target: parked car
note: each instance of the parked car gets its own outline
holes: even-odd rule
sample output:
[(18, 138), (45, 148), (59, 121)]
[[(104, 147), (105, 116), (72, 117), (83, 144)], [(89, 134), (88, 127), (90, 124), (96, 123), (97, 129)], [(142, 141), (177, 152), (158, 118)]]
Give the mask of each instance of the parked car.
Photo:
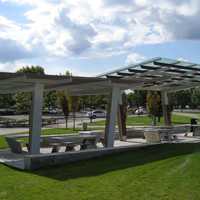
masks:
[(133, 108), (129, 107), (127, 110), (128, 114), (130, 114), (131, 115), (136, 113), (134, 112), (138, 109), (137, 108)]
[(49, 112), (49, 114), (57, 114), (58, 113), (57, 109), (50, 109)]
[(102, 110), (94, 110), (87, 113), (87, 115), (88, 117), (93, 119), (98, 118), (105, 118), (106, 116), (106, 112)]
[(57, 114), (61, 114), (62, 112), (62, 110), (58, 108), (50, 108), (52, 109), (48, 109), (48, 114), (56, 115)]
[(136, 109), (135, 114), (140, 115), (146, 114), (148, 112), (142, 107), (138, 107), (140, 108)]

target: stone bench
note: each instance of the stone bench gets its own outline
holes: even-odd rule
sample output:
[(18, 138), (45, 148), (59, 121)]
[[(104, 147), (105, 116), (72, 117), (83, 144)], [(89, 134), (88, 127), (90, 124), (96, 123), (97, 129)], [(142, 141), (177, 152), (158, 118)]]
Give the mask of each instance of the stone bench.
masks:
[(160, 132), (158, 130), (152, 129), (147, 129), (149, 130), (145, 130), (144, 133), (145, 138), (147, 143), (159, 143), (161, 140)]
[(87, 149), (93, 149), (97, 148), (97, 144), (98, 140), (96, 135), (76, 135), (72, 136), (68, 136), (62, 137), (59, 136), (48, 138), (49, 142), (57, 142), (63, 144), (67, 143), (71, 143), (75, 145), (80, 145), (80, 149), (82, 150)]
[(23, 147), (22, 143), (13, 138), (7, 137), (5, 137), (7, 143), (13, 153), (21, 153), (24, 151), (22, 149)]
[(200, 125), (192, 125), (193, 129), (193, 136), (200, 136)]
[[(53, 152), (57, 152), (59, 151), (59, 147), (64, 146), (66, 147), (66, 150), (73, 149), (76, 145), (80, 145), (81, 146), (81, 150), (86, 149), (98, 148), (97, 147), (97, 137), (94, 135), (89, 136), (70, 134), (63, 134), (59, 135), (47, 135), (41, 136), (40, 141), (40, 146), (46, 148), (51, 147)], [(28, 150), (30, 149), (29, 146), (29, 144), (25, 141), (18, 141), (21, 140), (28, 139), (29, 135), (27, 134), (19, 134), (15, 135), (10, 135), (5, 137), (6, 140), (8, 145), (13, 153), (22, 153), (23, 151), (23, 146), (26, 145)]]

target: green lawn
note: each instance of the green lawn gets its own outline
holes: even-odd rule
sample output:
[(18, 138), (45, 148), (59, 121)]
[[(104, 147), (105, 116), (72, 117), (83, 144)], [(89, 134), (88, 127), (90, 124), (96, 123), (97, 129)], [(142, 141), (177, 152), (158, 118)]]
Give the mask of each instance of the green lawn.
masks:
[(49, 199), (62, 200), (66, 199), (73, 200), (114, 200), (118, 199), (129, 200), (176, 200), (200, 200), (200, 144), (166, 144), (152, 147), (147, 147), (142, 149), (120, 154), (97, 159), (70, 164), (60, 167), (54, 167), (40, 170), (33, 172), (24, 172), (15, 170), (0, 164), (0, 200), (40, 200)]
[[(68, 129), (64, 128), (54, 128), (52, 129), (48, 129), (42, 130), (42, 135), (47, 135), (60, 134), (75, 133), (79, 131), (80, 131), (80, 129), (76, 129), (76, 131), (73, 131), (73, 129), (69, 128)], [(7, 144), (3, 136), (0, 136), (0, 149), (6, 148), (7, 146)]]
[[(62, 200), (66, 199), (73, 200), (114, 200), (118, 199), (129, 200), (164, 200), (200, 200), (200, 144), (164, 144), (151, 147), (145, 147), (140, 149), (106, 157), (87, 161), (83, 161), (66, 165), (42, 169), (32, 172), (25, 172), (13, 169), (0, 164), (0, 200), (38, 200), (49, 199)], [(71, 129), (51, 129), (47, 130), (43, 130), (43, 134), (56, 134), (72, 133)], [(7, 146), (4, 140), (0, 137), (0, 148)]]
[[(152, 119), (148, 116), (129, 116), (127, 119), (127, 125), (133, 126), (136, 125), (151, 125), (152, 123)], [(172, 123), (175, 124), (189, 124), (190, 122), (191, 117), (186, 116), (174, 115), (172, 117)], [(104, 126), (105, 124), (105, 120), (102, 120), (100, 121), (95, 122), (89, 124), (92, 126)], [(161, 122), (157, 124), (159, 125), (163, 125), (163, 118), (161, 118)]]

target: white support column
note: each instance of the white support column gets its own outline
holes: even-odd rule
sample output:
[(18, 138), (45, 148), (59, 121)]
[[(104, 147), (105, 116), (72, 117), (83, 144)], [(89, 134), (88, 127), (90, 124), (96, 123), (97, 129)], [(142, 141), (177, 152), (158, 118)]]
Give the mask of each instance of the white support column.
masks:
[(106, 133), (105, 134), (105, 146), (108, 147), (113, 147), (114, 143), (114, 138), (116, 121), (118, 112), (118, 108), (119, 100), (121, 93), (120, 88), (115, 86), (114, 86), (112, 90), (112, 93), (110, 101), (111, 101), (110, 104), (107, 115)]
[(118, 104), (121, 105), (123, 104), (122, 99), (122, 94), (124, 94), (120, 91)]
[(30, 154), (39, 154), (40, 152), (40, 139), (42, 124), (42, 115), (43, 97), (43, 92), (44, 88), (43, 84), (37, 83), (36, 82), (32, 95), (32, 107), (30, 115), (30, 133), (29, 138), (30, 150)]
[(162, 97), (163, 103), (164, 105), (168, 105), (169, 104), (167, 92), (166, 91), (162, 91)]

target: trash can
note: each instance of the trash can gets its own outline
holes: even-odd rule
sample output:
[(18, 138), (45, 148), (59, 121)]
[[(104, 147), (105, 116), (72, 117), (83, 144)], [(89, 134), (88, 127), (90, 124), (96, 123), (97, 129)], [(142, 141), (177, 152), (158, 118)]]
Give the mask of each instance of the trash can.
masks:
[(194, 132), (195, 126), (196, 124), (197, 126), (197, 119), (195, 118), (191, 118), (191, 132)]

